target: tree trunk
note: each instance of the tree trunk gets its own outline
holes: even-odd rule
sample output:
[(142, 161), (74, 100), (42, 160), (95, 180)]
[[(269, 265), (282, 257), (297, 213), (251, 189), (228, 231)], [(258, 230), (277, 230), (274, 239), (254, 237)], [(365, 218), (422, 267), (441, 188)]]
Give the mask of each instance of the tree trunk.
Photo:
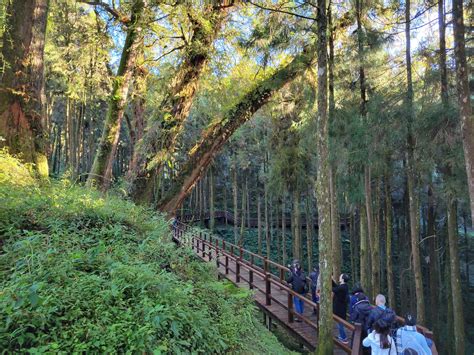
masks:
[(465, 45), (465, 31), (463, 15), (463, 0), (453, 0), (453, 12), (454, 48), (456, 64), (457, 92), (459, 108), (459, 113), (465, 161), (470, 199), (471, 215), (471, 223), (474, 223), (474, 117), (471, 104), (469, 82), (469, 68), (467, 64)]
[(92, 168), (88, 178), (88, 186), (97, 185), (104, 191), (109, 188), (112, 177), (112, 168), (116, 153), (120, 135), (120, 130), (129, 91), (130, 84), (135, 68), (137, 50), (141, 43), (140, 32), (142, 31), (140, 22), (146, 5), (144, 0), (135, 0), (131, 8), (131, 20), (127, 28), (127, 33), (117, 73), (113, 80), (112, 89), (109, 98), (109, 102), (102, 134)]
[(331, 197), (329, 191), (329, 135), (327, 109), (327, 31), (326, 0), (317, 0), (318, 9), (317, 14), (317, 38), (318, 78), (317, 86), (318, 90), (317, 99), (317, 126), (316, 139), (319, 162), (317, 174), (316, 192), (318, 205), (319, 229), (319, 252), (321, 283), (321, 294), (319, 316), (319, 342), (317, 351), (319, 355), (328, 355), (333, 353), (333, 324), (332, 301), (332, 285), (331, 276), (333, 265), (331, 246)]
[(360, 281), (365, 290), (367, 295), (372, 296), (371, 289), (370, 277), (369, 258), (368, 244), (367, 227), (367, 220), (366, 207), (360, 209)]
[(258, 194), (257, 199), (257, 228), (258, 248), (258, 255), (262, 255), (262, 234), (261, 215), (261, 199), (260, 194)]
[(302, 245), (301, 241), (300, 224), (300, 193), (295, 188), (293, 191), (293, 236), (292, 240), (293, 244), (293, 259), (297, 259), (301, 261), (301, 249)]
[(308, 272), (311, 272), (312, 268), (312, 250), (313, 252), (312, 234), (311, 225), (312, 221), (310, 203), (310, 198), (309, 193), (306, 197), (305, 202), (305, 208), (306, 228), (307, 250), (307, 258)]
[(392, 247), (393, 230), (392, 229), (392, 202), (391, 198), (390, 177), (387, 171), (385, 178), (385, 216), (386, 238), (386, 272), (387, 278), (388, 300), (392, 308), (396, 308), (395, 289), (394, 279), (393, 274)]
[[(439, 306), (440, 302), (439, 287), (439, 271), (438, 264), (437, 237), (435, 227), (436, 220), (435, 217), (435, 211), (433, 191), (431, 184), (429, 184), (428, 188), (427, 235), (429, 247), (429, 265), (430, 291), (431, 319), (434, 330), (439, 330), (438, 323), (439, 325)], [(438, 331), (433, 334), (438, 334)]]
[(331, 232), (332, 240), (333, 262), (333, 277), (338, 278), (341, 273), (342, 265), (342, 245), (341, 241), (340, 228), (339, 213), (337, 203), (337, 194), (336, 185), (333, 174), (333, 170), (330, 166), (329, 179), (329, 183), (331, 203)]
[(167, 94), (161, 103), (159, 111), (161, 116), (149, 127), (141, 143), (141, 149), (137, 149), (132, 161), (131, 168), (127, 177), (130, 184), (130, 195), (136, 200), (143, 202), (150, 202), (149, 194), (151, 181), (147, 176), (150, 171), (154, 171), (151, 175), (159, 174), (166, 162), (172, 160), (177, 140), (183, 129), (185, 121), (189, 114), (198, 86), (200, 77), (204, 71), (211, 56), (213, 43), (218, 35), (231, 7), (227, 6), (221, 6), (218, 1), (213, 5), (205, 5), (208, 7), (203, 16), (196, 17), (192, 12), (188, 13), (192, 29), (192, 35), (185, 49), (183, 61), (173, 79)]
[(463, 229), (464, 235), (465, 265), (465, 270), (467, 285), (468, 290), (470, 287), (470, 260), (469, 256), (470, 248), (469, 237), (467, 229), (468, 218), (466, 214), (464, 212), (463, 217)]
[(457, 208), (455, 200), (449, 195), (447, 215), (448, 219), (449, 258), (452, 300), (452, 304), (454, 327), (454, 332), (455, 354), (465, 354), (465, 333), (463, 307), (460, 270), (459, 254), (458, 249), (458, 237), (457, 232), (458, 228), (457, 221)]
[(245, 230), (246, 212), (246, 185), (244, 185), (242, 189), (241, 209), (241, 215), (240, 236), (240, 240), (239, 245), (242, 246), (244, 245), (244, 234)]
[(211, 232), (213, 232), (215, 227), (215, 202), (214, 191), (215, 187), (214, 184), (214, 174), (213, 169), (210, 169), (209, 176), (209, 182), (210, 198), (209, 196), (210, 204), (210, 228)]
[(195, 183), (202, 175), (212, 160), (215, 155), (239, 127), (250, 119), (256, 111), (262, 107), (271, 98), (273, 94), (291, 80), (304, 72), (312, 62), (314, 53), (311, 53), (312, 47), (310, 46), (297, 56), (286, 66), (278, 70), (272, 75), (258, 84), (249, 92), (235, 105), (228, 111), (224, 114), (222, 119), (212, 125), (203, 133), (202, 138), (188, 153), (188, 157), (175, 179), (175, 185), (169, 190), (167, 195), (160, 201), (159, 207), (162, 211), (170, 214), (174, 214), (175, 210), (179, 207)]
[(265, 231), (266, 251), (266, 255), (269, 259), (271, 255), (271, 244), (269, 227), (268, 200), (268, 188), (267, 183), (265, 180), (264, 187), (264, 207)]
[(5, 141), (0, 140), (0, 147), (7, 145), (11, 154), (21, 154), (24, 162), (33, 164), (33, 170), (38, 178), (42, 179), (47, 178), (49, 173), (46, 146), (47, 142), (43, 125), (44, 115), (44, 79), (43, 75), (44, 63), (43, 58), (47, 18), (49, 6), (49, 0), (14, 0), (7, 3), (7, 13), (3, 43), (0, 56), (0, 67), (4, 69), (0, 79), (0, 135)]
[(238, 195), (237, 174), (237, 169), (235, 164), (234, 164), (232, 172), (233, 182), (233, 209), (234, 219), (233, 223), (234, 235), (234, 243), (237, 244), (238, 242), (238, 214), (239, 216), (238, 209)]
[(407, 150), (407, 176), (409, 204), (410, 226), (410, 232), (413, 272), (415, 283), (417, 318), (419, 324), (426, 324), (425, 319), (424, 296), (421, 264), (418, 237), (419, 228), (418, 215), (418, 199), (416, 195), (416, 179), (414, 153), (415, 144), (412, 129), (414, 119), (413, 98), (412, 70), (411, 65), (411, 51), (410, 28), (411, 23), (410, 16), (410, 0), (407, 0), (405, 6), (405, 22), (406, 54), (407, 76), (407, 96), (406, 96), (408, 123)]
[(282, 255), (283, 265), (286, 265), (287, 261), (287, 257), (286, 238), (286, 194), (285, 189), (282, 194), (282, 212), (281, 219), (282, 217), (281, 225), (281, 229), (282, 249)]

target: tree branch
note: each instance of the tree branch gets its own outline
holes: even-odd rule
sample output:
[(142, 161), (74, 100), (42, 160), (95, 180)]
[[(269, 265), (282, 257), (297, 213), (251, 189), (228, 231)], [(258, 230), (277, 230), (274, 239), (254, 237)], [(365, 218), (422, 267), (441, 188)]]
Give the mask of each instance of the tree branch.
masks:
[(93, 1), (81, 0), (77, 0), (77, 2), (87, 4), (93, 6), (99, 6), (101, 7), (111, 15), (115, 19), (120, 22), (124, 24), (128, 24), (130, 22), (130, 18), (122, 14), (114, 8), (107, 4), (101, 1)]
[(266, 7), (255, 3), (249, 0), (248, 3), (249, 3), (257, 7), (258, 8), (269, 11), (281, 13), (291, 15), (299, 18), (316, 21), (318, 19), (311, 17), (302, 15), (288, 11), (283, 10), (279, 9)]

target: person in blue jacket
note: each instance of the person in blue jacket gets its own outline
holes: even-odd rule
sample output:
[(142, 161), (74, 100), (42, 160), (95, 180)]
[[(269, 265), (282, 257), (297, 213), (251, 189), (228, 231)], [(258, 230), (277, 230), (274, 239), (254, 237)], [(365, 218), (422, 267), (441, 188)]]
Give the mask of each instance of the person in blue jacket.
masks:
[(371, 311), (368, 317), (367, 322), (367, 328), (369, 332), (373, 330), (373, 324), (377, 321), (381, 319), (386, 323), (390, 325), (391, 329), (396, 328), (396, 315), (393, 310), (386, 306), (386, 299), (384, 295), (380, 294), (377, 295), (375, 300), (376, 306)]
[(397, 330), (395, 338), (396, 342), (397, 354), (404, 354), (405, 351), (409, 349), (413, 351), (414, 350), (419, 355), (431, 355), (432, 353), (431, 349), (432, 341), (417, 331), (416, 326), (416, 317), (410, 313), (405, 316), (405, 325)]

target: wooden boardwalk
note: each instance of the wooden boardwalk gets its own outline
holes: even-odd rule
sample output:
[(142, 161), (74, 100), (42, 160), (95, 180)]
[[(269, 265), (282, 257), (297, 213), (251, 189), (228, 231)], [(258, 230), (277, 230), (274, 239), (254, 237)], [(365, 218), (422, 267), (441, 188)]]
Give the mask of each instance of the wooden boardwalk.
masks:
[[(203, 261), (215, 263), (220, 277), (228, 279), (238, 287), (253, 290), (256, 304), (268, 318), (285, 328), (297, 341), (311, 351), (316, 349), (318, 342), (318, 316), (312, 312), (318, 309), (318, 305), (312, 302), (309, 298), (295, 293), (284, 280), (289, 269), (265, 258), (219, 239), (203, 233), (186, 233), (190, 227), (178, 221), (174, 227), (174, 240), (180, 244), (189, 246)], [(361, 328), (343, 320), (334, 315), (334, 319), (344, 324), (349, 340), (349, 344), (344, 344), (336, 339), (337, 330), (335, 321), (334, 334), (335, 354), (361, 354), (360, 342)], [(294, 309), (293, 300), (295, 296), (304, 301), (304, 313), (300, 316)]]
[[(252, 252), (201, 231), (193, 231), (191, 227), (179, 221), (174, 221), (173, 226), (173, 238), (178, 244), (190, 247), (202, 261), (215, 263), (220, 277), (228, 279), (238, 287), (254, 290), (254, 298), (257, 306), (264, 312), (267, 322), (274, 321), (283, 327), (301, 344), (312, 352), (318, 347), (318, 312), (313, 313), (313, 310), (318, 309), (318, 304), (313, 303), (310, 299), (294, 292), (285, 281), (285, 276), (290, 272), (288, 268)], [(334, 326), (334, 354), (362, 354), (361, 337), (361, 325), (350, 323), (333, 314)], [(350, 343), (344, 344), (337, 339), (337, 323), (343, 324)], [(304, 313), (300, 315), (295, 311), (293, 303), (294, 298), (298, 298), (304, 302)], [(432, 339), (434, 334), (426, 328), (417, 326), (419, 332)], [(433, 354), (437, 355), (436, 345), (432, 345)], [(400, 323), (404, 322), (404, 318), (398, 317)]]

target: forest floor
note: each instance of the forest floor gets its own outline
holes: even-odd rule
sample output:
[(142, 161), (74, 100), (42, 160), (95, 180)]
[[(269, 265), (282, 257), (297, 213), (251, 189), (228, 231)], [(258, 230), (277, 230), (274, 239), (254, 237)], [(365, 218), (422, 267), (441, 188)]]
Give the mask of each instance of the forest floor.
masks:
[(40, 186), (31, 176), (27, 168), (1, 150), (0, 157), (0, 287), (0, 322), (5, 325), (0, 330), (0, 348), (8, 352), (20, 351), (39, 353), (77, 352), (96, 353), (123, 351), (154, 353), (188, 353), (192, 351), (207, 353), (291, 354), (260, 322), (250, 292), (238, 289), (228, 282), (217, 282), (215, 268), (199, 261), (186, 248), (177, 249), (171, 240), (168, 222), (160, 215), (140, 207), (112, 194), (105, 198), (96, 192), (72, 185), (68, 181), (46, 182)]

